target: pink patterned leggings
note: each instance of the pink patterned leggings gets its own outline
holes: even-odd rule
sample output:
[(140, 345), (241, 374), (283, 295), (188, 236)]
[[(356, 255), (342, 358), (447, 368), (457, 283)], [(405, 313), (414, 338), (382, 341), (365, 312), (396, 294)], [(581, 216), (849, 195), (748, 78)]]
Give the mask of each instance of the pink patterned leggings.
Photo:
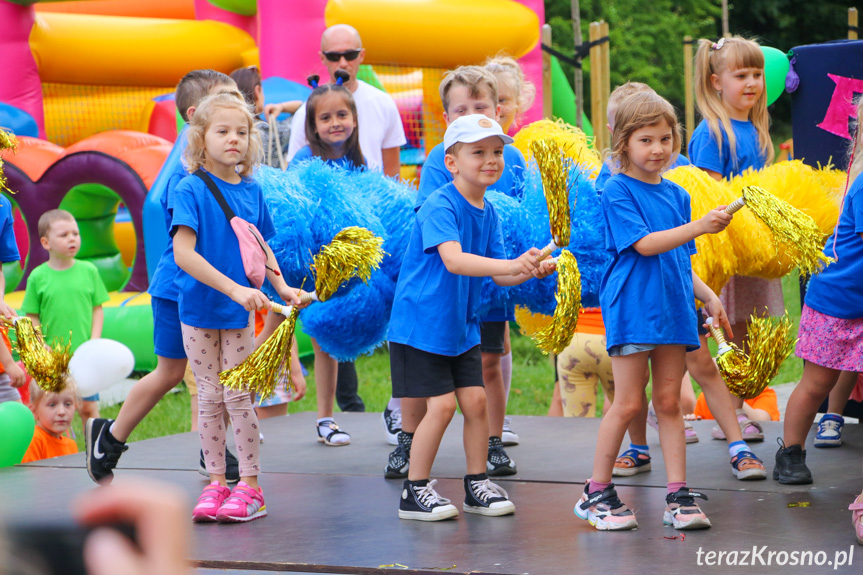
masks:
[(225, 387), (219, 382), (219, 372), (235, 366), (242, 362), (254, 349), (254, 325), (251, 321), (249, 327), (241, 329), (212, 329), (193, 327), (182, 323), (182, 331), (186, 353), (198, 387), (199, 431), (207, 471), (212, 474), (225, 474), (226, 433), (223, 420), (223, 414), (226, 408), (234, 431), (241, 478), (256, 476), (260, 474), (259, 451), (259, 423), (248, 391), (241, 391)]

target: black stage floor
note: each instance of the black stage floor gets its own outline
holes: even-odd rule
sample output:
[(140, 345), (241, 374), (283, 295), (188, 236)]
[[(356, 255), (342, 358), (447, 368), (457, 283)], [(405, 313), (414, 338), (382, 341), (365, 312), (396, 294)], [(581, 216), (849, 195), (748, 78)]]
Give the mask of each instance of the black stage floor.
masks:
[[(647, 430), (654, 457), (652, 472), (617, 481), (619, 495), (636, 511), (641, 526), (633, 532), (600, 533), (573, 515), (572, 509), (590, 472), (598, 420), (533, 417), (512, 417), (522, 443), (507, 450), (518, 463), (519, 475), (499, 480), (517, 506), (515, 516), (495, 518), (461, 514), (457, 520), (430, 524), (399, 520), (396, 512), (402, 482), (382, 478), (390, 446), (384, 442), (380, 414), (338, 414), (337, 421), (352, 434), (353, 444), (335, 449), (315, 442), (313, 412), (263, 421), (262, 477), (269, 517), (244, 525), (196, 524), (191, 558), (202, 574), (295, 572), (314, 573), (380, 573), (396, 569), (416, 573), (507, 573), (511, 574), (732, 572), (741, 569), (744, 573), (861, 572), (863, 548), (856, 544), (847, 506), (860, 491), (863, 427), (848, 424), (843, 432), (844, 446), (834, 450), (807, 449), (808, 462), (816, 478), (812, 486), (783, 486), (771, 480), (741, 483), (732, 476), (725, 442), (709, 439), (713, 422), (695, 422), (701, 442), (688, 446), (688, 484), (705, 492), (711, 500), (702, 504), (714, 526), (711, 530), (686, 533), (686, 537), (661, 523), (665, 491), (665, 475), (656, 432)], [(94, 488), (84, 469), (83, 453), (0, 471), (2, 517), (58, 518), (67, 515), (66, 503), (73, 494)], [(134, 443), (122, 458), (115, 482), (134, 475), (163, 479), (183, 487), (193, 501), (205, 482), (197, 472), (198, 436), (190, 433)], [(433, 471), (439, 492), (460, 505), (464, 467), (458, 415), (447, 433)], [(781, 423), (766, 424), (765, 442), (752, 445), (771, 470)], [(724, 551), (722, 566), (710, 565)]]

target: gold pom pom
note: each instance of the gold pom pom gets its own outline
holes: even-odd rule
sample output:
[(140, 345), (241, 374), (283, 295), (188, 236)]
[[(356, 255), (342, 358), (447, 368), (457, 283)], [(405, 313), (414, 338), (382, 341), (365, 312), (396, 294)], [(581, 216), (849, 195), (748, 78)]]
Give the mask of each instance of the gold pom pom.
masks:
[[(12, 133), (0, 128), (0, 152), (7, 150), (14, 151), (17, 145), (17, 140)], [(3, 171), (3, 160), (0, 156), (0, 192), (14, 193), (15, 192), (7, 187), (7, 181)]]
[(552, 320), (548, 326), (538, 331), (532, 336), (540, 350), (546, 353), (560, 354), (569, 344), (577, 326), (581, 304), (581, 278), (575, 257), (568, 250), (563, 250), (557, 260), (558, 283), (555, 297), (558, 302)]
[(313, 268), (316, 278), (315, 290), (319, 301), (326, 301), (345, 283), (356, 276), (365, 282), (369, 280), (373, 271), (379, 268), (384, 256), (382, 248), (383, 239), (363, 227), (346, 227), (338, 233), (328, 245), (324, 246), (314, 258)]
[(31, 319), (26, 317), (18, 317), (14, 322), (4, 319), (4, 323), (16, 332), (16, 349), (29, 374), (43, 390), (51, 392), (59, 392), (65, 387), (66, 381), (69, 376), (69, 362), (71, 358), (71, 343), (60, 344), (56, 342), (51, 348), (46, 347), (41, 329), (34, 326)]
[(292, 343), (299, 311), (295, 306), (285, 307), (274, 303), (272, 313), (287, 313), (287, 319), (279, 325), (275, 332), (241, 363), (233, 368), (220, 373), (220, 382), (227, 387), (257, 392), (264, 398), (272, 395), (278, 383), (283, 380), (287, 381), (292, 387), (291, 370)]
[(549, 222), (554, 243), (560, 247), (568, 246), (570, 241), (571, 224), (569, 208), (569, 194), (570, 190), (569, 177), (572, 160), (566, 156), (565, 152), (556, 147), (556, 143), (551, 139), (541, 139), (531, 142), (530, 149), (540, 171), (549, 214)]
[(781, 365), (793, 351), (796, 340), (791, 334), (793, 325), (787, 313), (781, 318), (775, 318), (751, 316), (749, 325), (747, 342), (749, 359), (748, 366), (748, 376), (743, 384), (728, 387), (733, 394), (744, 399), (751, 399), (758, 396), (776, 375)]

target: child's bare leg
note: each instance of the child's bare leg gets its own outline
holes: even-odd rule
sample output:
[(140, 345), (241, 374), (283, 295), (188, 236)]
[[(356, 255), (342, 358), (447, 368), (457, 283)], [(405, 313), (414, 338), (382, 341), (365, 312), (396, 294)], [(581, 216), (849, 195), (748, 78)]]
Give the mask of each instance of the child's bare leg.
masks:
[(681, 382), (680, 403), (681, 412), (685, 415), (692, 414), (695, 410), (696, 398), (689, 371), (685, 371)]
[[(647, 445), (646, 432), (648, 409), (648, 401), (645, 393), (642, 393), (642, 397), (640, 409), (630, 423), (627, 429), (631, 443), (642, 446)], [(644, 379), (644, 387), (646, 387), (647, 379)]]
[(669, 483), (685, 481), (686, 458), (684, 428), (680, 404), (680, 384), (685, 368), (685, 347), (680, 345), (662, 345), (650, 351), (653, 380), (652, 400), (659, 424), (660, 441), (666, 466), (667, 479)]
[(733, 398), (713, 361), (708, 348), (706, 336), (701, 336), (701, 345), (699, 349), (686, 354), (686, 367), (690, 374), (702, 388), (708, 407), (727, 438), (728, 444), (743, 440), (735, 409)]
[(592, 480), (601, 483), (611, 482), (612, 471), (617, 454), (627, 428), (642, 409), (645, 382), (644, 375), (646, 371), (649, 353), (645, 351), (623, 356), (611, 357), (615, 386), (615, 399), (609, 411), (600, 423), (593, 467)]
[(482, 352), (482, 374), (487, 400), (488, 422), (488, 435), (498, 437), (502, 435), (507, 400), (501, 367), (501, 358), (502, 354)]
[(81, 408), (79, 413), (82, 423), (82, 429), (86, 429), (87, 421), (92, 418), (99, 418), (99, 410), (98, 401), (81, 401)]
[(827, 412), (840, 415), (844, 412), (845, 407), (856, 384), (858, 376), (857, 372), (843, 371), (840, 375), (836, 384), (828, 396), (828, 405)]
[(556, 382), (553, 389), (553, 394), (550, 406), (548, 411), (547, 416), (558, 417), (563, 417), (564, 415), (560, 387), (560, 383)]
[(827, 397), (839, 378), (840, 371), (818, 365), (808, 360), (804, 366), (803, 374), (800, 382), (796, 387), (789, 398), (786, 408), (783, 437), (786, 446), (798, 445), (803, 446), (818, 409), (823, 401)]
[(417, 427), (411, 448), (410, 468), (408, 477), (411, 482), (430, 478), (431, 468), (445, 431), (451, 421), (456, 409), (456, 399), (454, 391), (446, 394), (426, 399), (427, 407), (426, 413)]
[(157, 356), (157, 368), (134, 384), (121, 408), (113, 425), (111, 432), (114, 437), (120, 441), (125, 442), (135, 428), (162, 398), (183, 379), (187, 362), (186, 358), (179, 359)]
[(424, 398), (401, 398), (402, 422), (402, 430), (407, 433), (415, 433), (419, 424), (425, 415), (427, 410), (427, 400)]
[(323, 351), (313, 337), (312, 341), (315, 357), (315, 384), (317, 388), (317, 402), (318, 418), (333, 417), (338, 367), (338, 362)]
[(466, 457), (468, 475), (474, 475), (486, 473), (486, 463), (488, 456), (488, 411), (485, 392), (482, 387), (471, 387), (457, 388), (455, 392), (458, 403), (464, 416), (463, 440)]

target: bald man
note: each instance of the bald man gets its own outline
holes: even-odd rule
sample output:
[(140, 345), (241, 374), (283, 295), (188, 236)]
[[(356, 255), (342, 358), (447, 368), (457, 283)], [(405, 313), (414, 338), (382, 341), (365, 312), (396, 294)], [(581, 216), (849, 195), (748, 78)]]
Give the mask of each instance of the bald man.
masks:
[[(395, 103), (390, 95), (356, 78), (359, 68), (364, 59), (365, 53), (358, 30), (348, 25), (340, 24), (327, 28), (322, 35), (319, 55), (322, 63), (326, 66), (331, 80), (338, 69), (349, 73), (350, 80), (345, 84), (352, 94), (357, 108), (360, 145), (368, 166), (370, 170), (381, 171), (388, 176), (399, 175), (400, 165), (399, 148), (406, 143), (403, 126)], [(305, 135), (305, 104), (293, 116), (288, 156), (289, 161), (307, 142)]]

